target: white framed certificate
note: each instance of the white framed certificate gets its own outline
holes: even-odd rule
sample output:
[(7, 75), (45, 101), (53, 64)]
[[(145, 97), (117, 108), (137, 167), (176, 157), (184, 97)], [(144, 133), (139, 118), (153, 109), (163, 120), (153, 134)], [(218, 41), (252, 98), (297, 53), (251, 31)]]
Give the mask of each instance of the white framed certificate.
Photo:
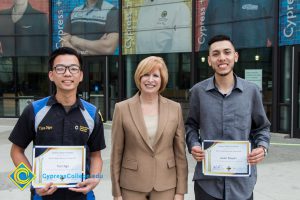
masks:
[(202, 162), (202, 169), (204, 175), (213, 176), (224, 176), (237, 177), (250, 176), (251, 172), (251, 167), (247, 160), (248, 155), (251, 151), (251, 143), (248, 141), (235, 141), (213, 140), (204, 140), (202, 143), (202, 147), (205, 151), (205, 158)]
[(35, 146), (33, 149), (33, 165), (32, 170), (36, 177), (31, 184), (35, 188), (40, 188), (44, 187), (47, 183), (51, 182), (59, 188), (64, 188), (75, 187), (77, 183), (82, 182), (85, 178), (86, 156), (85, 146)]

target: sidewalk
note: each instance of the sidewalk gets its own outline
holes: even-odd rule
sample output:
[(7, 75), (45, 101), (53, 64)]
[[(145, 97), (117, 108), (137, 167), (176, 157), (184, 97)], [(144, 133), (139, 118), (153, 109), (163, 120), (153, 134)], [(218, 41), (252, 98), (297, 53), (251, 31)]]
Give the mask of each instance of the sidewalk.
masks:
[[(289, 139), (283, 134), (272, 133), (271, 145), (268, 156), (262, 163), (258, 165), (258, 180), (254, 192), (254, 200), (286, 200), (290, 199), (295, 200), (300, 200), (300, 186), (299, 182), (300, 178), (300, 174), (299, 170), (300, 166), (300, 139)], [(29, 188), (27, 188), (23, 191), (19, 190), (7, 177), (9, 172), (14, 169), (9, 153), (11, 144), (7, 139), (17, 119), (0, 119), (0, 159), (1, 163), (0, 174), (0, 197), (4, 200), (28, 200), (30, 196)], [(97, 200), (108, 200), (112, 199), (111, 192), (110, 172), (109, 168), (110, 164), (110, 151), (111, 135), (110, 124), (108, 123), (104, 125), (107, 148), (101, 152), (104, 163), (103, 168), (103, 175), (104, 177), (98, 187), (94, 190)], [(186, 200), (194, 200), (193, 191), (193, 184), (191, 180), (194, 172), (195, 162), (189, 154), (187, 154), (189, 166), (189, 189), (188, 194), (184, 196)], [(31, 157), (31, 148), (27, 148), (26, 153), (27, 157)]]

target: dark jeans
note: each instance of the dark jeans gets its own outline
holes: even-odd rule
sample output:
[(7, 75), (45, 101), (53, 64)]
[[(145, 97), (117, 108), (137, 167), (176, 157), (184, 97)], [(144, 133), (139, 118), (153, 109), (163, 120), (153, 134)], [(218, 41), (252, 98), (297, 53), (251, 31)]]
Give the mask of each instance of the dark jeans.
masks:
[[(220, 199), (213, 197), (205, 192), (199, 185), (195, 180), (194, 185), (194, 190), (195, 196), (195, 200), (223, 200), (221, 199)], [(249, 199), (246, 200), (253, 200), (253, 192), (251, 196)]]

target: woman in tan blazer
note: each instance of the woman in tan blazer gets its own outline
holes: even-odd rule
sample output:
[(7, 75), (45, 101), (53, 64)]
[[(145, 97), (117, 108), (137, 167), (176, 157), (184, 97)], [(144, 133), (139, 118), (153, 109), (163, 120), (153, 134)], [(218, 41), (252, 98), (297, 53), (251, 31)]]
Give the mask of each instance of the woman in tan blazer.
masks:
[(168, 79), (168, 73), (167, 68), (162, 58), (153, 56), (150, 56), (141, 61), (137, 68), (134, 76), (136, 85), (139, 91), (136, 95), (129, 99), (116, 104), (113, 118), (112, 131), (111, 169), (112, 191), (115, 200), (184, 200), (184, 195), (187, 191), (187, 163), (185, 151), (185, 142), (184, 138), (185, 132), (180, 104), (163, 97), (159, 94), (165, 89)]

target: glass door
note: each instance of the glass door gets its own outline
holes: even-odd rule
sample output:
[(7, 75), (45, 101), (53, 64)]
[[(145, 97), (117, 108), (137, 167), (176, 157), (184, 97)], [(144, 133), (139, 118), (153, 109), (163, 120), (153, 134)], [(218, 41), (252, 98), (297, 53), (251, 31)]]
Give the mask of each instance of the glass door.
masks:
[(3, 117), (11, 117), (16, 116), (16, 104), (15, 99), (16, 95), (15, 78), (14, 64), (12, 58), (8, 57), (0, 57), (0, 116)]
[(79, 90), (79, 95), (84, 99), (95, 105), (100, 111), (103, 117), (103, 120), (107, 120), (106, 117), (106, 94), (105, 96), (106, 92), (107, 89), (105, 84), (106, 64), (106, 58), (104, 57), (85, 57), (84, 60), (84, 77), (83, 81), (80, 85)]
[(294, 84), (292, 97), (293, 99), (292, 117), (293, 119), (292, 128), (291, 137), (295, 137), (300, 138), (300, 69), (299, 71), (300, 65), (300, 46), (295, 46), (294, 49), (294, 63), (293, 67), (294, 73), (292, 73), (294, 77), (292, 78), (294, 79), (293, 82)]

